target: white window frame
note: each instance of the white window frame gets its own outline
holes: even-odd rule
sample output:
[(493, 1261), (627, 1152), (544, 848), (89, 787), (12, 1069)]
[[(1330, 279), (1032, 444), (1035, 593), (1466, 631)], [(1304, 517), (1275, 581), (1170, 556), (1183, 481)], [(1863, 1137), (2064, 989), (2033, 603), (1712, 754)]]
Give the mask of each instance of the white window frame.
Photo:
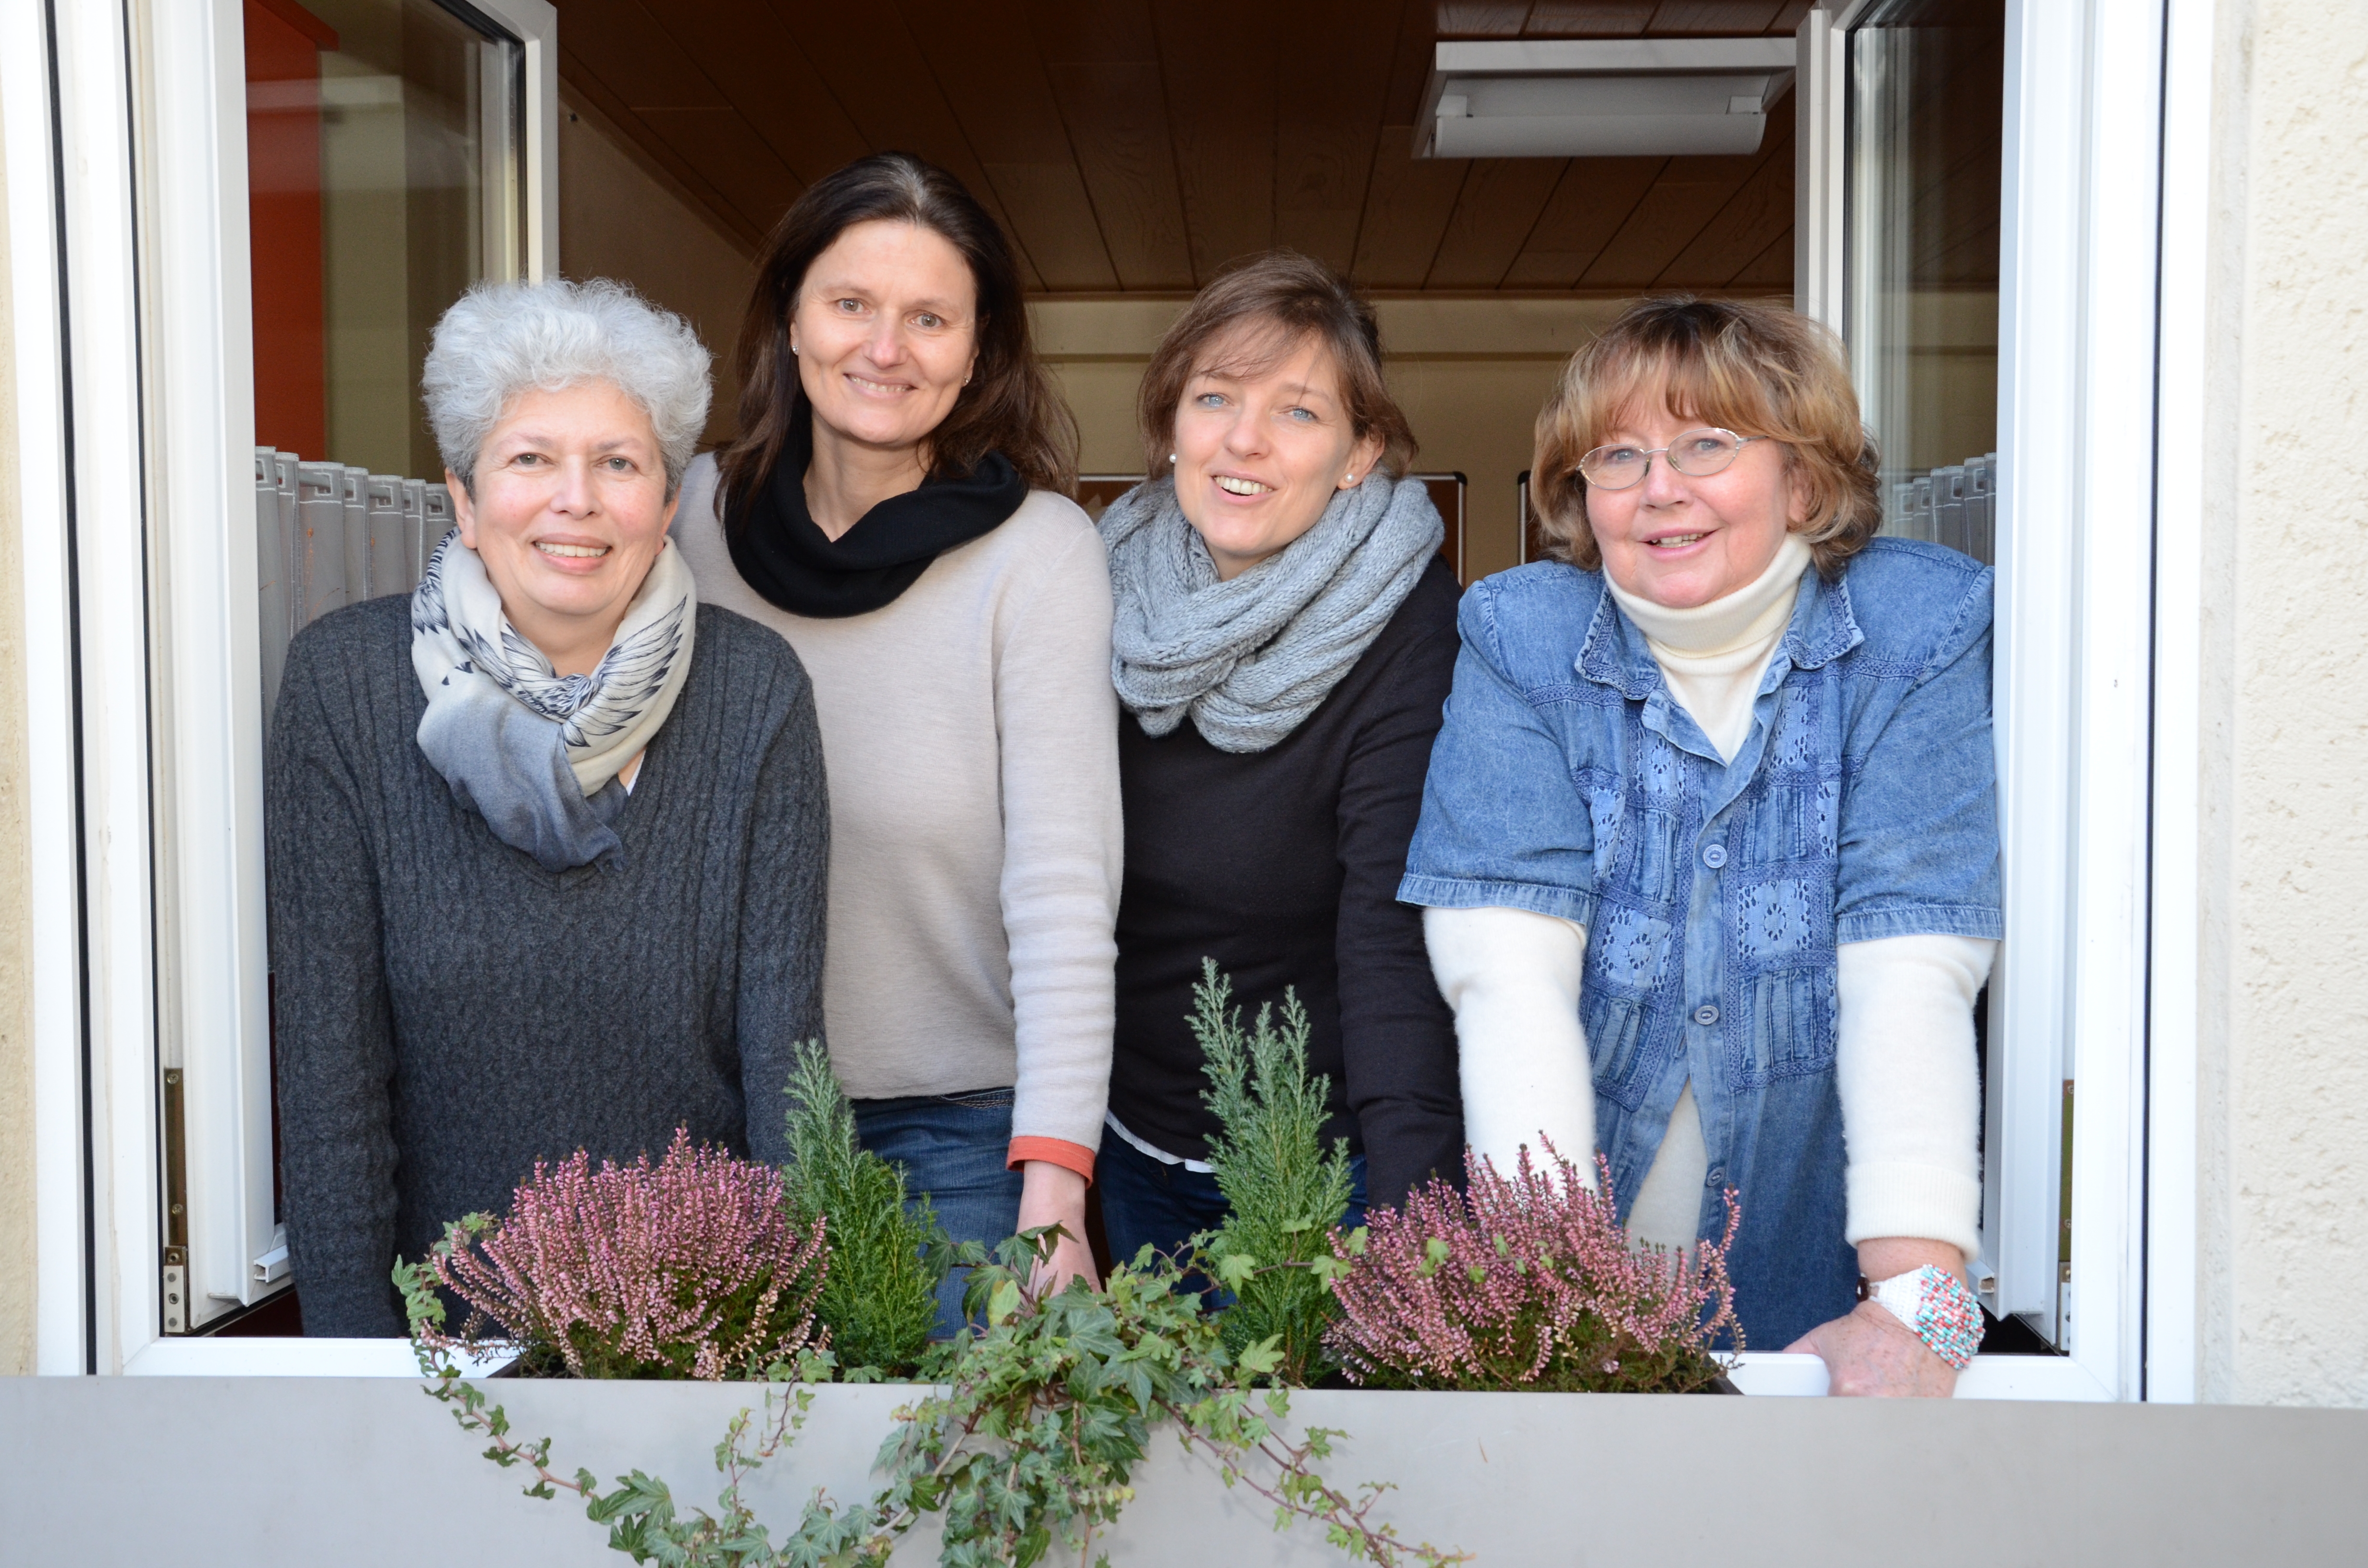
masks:
[[(2157, 494), (2177, 494), (2169, 467), (2086, 461), (2085, 453), (2155, 450), (2157, 305), (2157, 218), (2164, 95), (2208, 92), (2208, 25), (2182, 15), (2181, 78), (2166, 78), (2164, 0), (2009, 0), (2007, 10), (1998, 431), (2001, 459), (1996, 695), (2007, 928), (1994, 1000), (1982, 1281), (1987, 1304), (2053, 1328), (2068, 1355), (2030, 1373), (2059, 1398), (2192, 1397), (2146, 1381), (2148, 1230), (2161, 1267), (2193, 1255), (2192, 1018), (2185, 1019), (2186, 1212), (2147, 1211), (2149, 1189), (2180, 1186), (2179, 1141), (2148, 1122), (2149, 1090), (2180, 1075), (2175, 1051), (2148, 1056), (2147, 1001), (2166, 936), (2185, 919), (2192, 963), (2193, 658), (2156, 663), (2157, 595), (2194, 589), (2156, 571)], [(1839, 329), (1846, 328), (1845, 102), (1848, 32), (1871, 0), (1814, 10), (1802, 25), (1797, 304)], [(2058, 1290), (2063, 1084), (2076, 1082), (2069, 1289)], [(2182, 809), (2190, 825), (2185, 884), (2153, 885), (2156, 843), (2171, 841)], [(2202, 116), (2182, 131), (2189, 206), (2202, 199)], [(2193, 256), (2200, 210), (2165, 240)], [(2186, 451), (2200, 445), (2200, 408), (2180, 408)], [(2184, 766), (2185, 805), (2157, 785)]]
[[(269, 1145), (264, 1017), (259, 676), (254, 612), (243, 46), (238, 5), (51, 0), (0, 11), (0, 108), (6, 119), (27, 626), (40, 1371), (195, 1369), (211, 1364), (193, 1342), (159, 1345), (158, 1073), (176, 1062), (188, 1071), (192, 1295), (256, 1299), (251, 1266), (268, 1243)], [(2001, 1086), (2018, 1150), (1998, 1181), (1995, 1301), (2053, 1300), (2055, 1084), (2079, 1081), (2067, 1357), (1976, 1371), (1999, 1393), (2058, 1398), (2192, 1397), (2193, 1021), (2165, 1006), (2147, 1058), (2149, 957), (2166, 983), (2193, 956), (2194, 654), (2194, 555), (2204, 133), (2211, 32), (2203, 0), (2175, 0), (2167, 76), (2163, 0), (2011, 0), (2001, 309), (2001, 494), (2009, 517), (2066, 518), (2068, 527), (2001, 530), (1998, 702), (2009, 912), (2001, 1040), (2046, 1041)], [(1840, 40), (1857, 4), (1803, 23), (1800, 275), (1804, 309), (1840, 322)], [(556, 270), (556, 15), (543, 0), (474, 0), (526, 44), (529, 271)], [(2160, 407), (2162, 494), (2079, 454), (2155, 447), (2157, 350), (2158, 261), (2163, 364), (2186, 375)], [(1812, 1380), (1791, 1358), (1759, 1357), (1774, 1385)], [(2149, 853), (2186, 825), (2185, 869)], [(2186, 108), (2161, 146), (2157, 118), (2166, 93)], [(2044, 1231), (2047, 1276), (2031, 1278), (2032, 1224)], [(2158, 207), (2156, 175), (2168, 157), (2183, 172)], [(2153, 647), (2155, 612), (2187, 637)]]
[[(58, 1373), (127, 1370), (162, 1337), (162, 1074), (184, 1073), (190, 1233), (186, 1290), (199, 1324), (280, 1290), (255, 1267), (273, 1247), (261, 791), (261, 710), (251, 461), (254, 438), (242, 8), (236, 0), (41, 0), (0, 10), (0, 105), (5, 105), (28, 646), (37, 1210), (37, 1369)], [(469, 0), (524, 46), (525, 269), (537, 278), (557, 272), (557, 14), (544, 0)]]

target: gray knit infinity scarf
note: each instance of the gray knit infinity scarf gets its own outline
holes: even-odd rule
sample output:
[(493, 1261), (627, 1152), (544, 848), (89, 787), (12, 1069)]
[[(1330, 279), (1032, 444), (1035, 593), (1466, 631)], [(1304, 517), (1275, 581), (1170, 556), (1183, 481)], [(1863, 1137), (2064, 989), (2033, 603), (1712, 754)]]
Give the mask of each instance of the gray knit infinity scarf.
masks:
[(1118, 697), (1149, 735), (1167, 735), (1190, 713), (1197, 729), (1215, 748), (1235, 754), (1260, 752), (1282, 741), (1313, 712), (1384, 629), (1443, 540), (1443, 525), (1422, 483), (1374, 473), (1354, 487), (1337, 492), (1317, 524), (1283, 550), (1228, 582), (1219, 582), (1212, 560), (1176, 499), (1172, 477), (1149, 480), (1110, 504), (1098, 523), (1109, 557), (1115, 604), (1112, 673)]
[(696, 585), (670, 540), (655, 559), (609, 650), (592, 674), (559, 676), (547, 658), (511, 626), (478, 554), (461, 543), (457, 528), (438, 546), (414, 596), (412, 660), (428, 705), (417, 729), (417, 744), (460, 800), (480, 812), (495, 836), (555, 872), (587, 864), (622, 848), (609, 824), (627, 796), (615, 778), (663, 726), (689, 674), (695, 627)]

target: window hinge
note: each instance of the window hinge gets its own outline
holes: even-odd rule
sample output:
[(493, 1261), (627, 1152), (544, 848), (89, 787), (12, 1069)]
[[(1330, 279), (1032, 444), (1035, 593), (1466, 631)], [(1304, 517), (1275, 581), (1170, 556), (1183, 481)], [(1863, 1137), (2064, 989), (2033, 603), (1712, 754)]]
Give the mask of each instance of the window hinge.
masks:
[(168, 1246), (164, 1249), (161, 1278), (162, 1332), (167, 1335), (186, 1335), (189, 1330), (188, 1271), (186, 1248)]
[(188, 1220), (187, 1209), (186, 1142), (183, 1071), (170, 1067), (163, 1072), (162, 1096), (165, 1221), (161, 1269), (162, 1333), (170, 1336), (189, 1333), (191, 1322), (188, 1258)]

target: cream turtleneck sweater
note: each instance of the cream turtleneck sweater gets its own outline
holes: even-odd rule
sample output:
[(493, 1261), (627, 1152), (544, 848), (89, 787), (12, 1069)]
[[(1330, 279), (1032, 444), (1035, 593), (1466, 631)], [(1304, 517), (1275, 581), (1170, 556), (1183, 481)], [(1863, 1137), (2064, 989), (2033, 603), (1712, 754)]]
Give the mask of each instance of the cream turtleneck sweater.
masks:
[[(1838, 1082), (1848, 1148), (1846, 1241), (1903, 1236), (1947, 1242), (1970, 1256), (1978, 1249), (1978, 1086), (1972, 1046), (1971, 1006), (1994, 959), (1995, 942), (1946, 936), (1914, 936), (1841, 945), (1838, 953)], [(1593, 1086), (1577, 1008), (1586, 930), (1575, 923), (1519, 909), (1426, 910), (1425, 931), (1436, 977), (1456, 1016), (1468, 1142), (1503, 1167), (1540, 1131), (1570, 1155), (1593, 1149)], [(1731, 763), (1750, 734), (1759, 687), (1789, 624), (1812, 552), (1792, 534), (1755, 582), (1703, 607), (1671, 610), (1606, 583), (1621, 609), (1642, 631), (1671, 693), (1724, 761)], [(1692, 1243), (1702, 1210), (1709, 1159), (1691, 1081), (1682, 1091), (1656, 1158), (1631, 1205), (1631, 1239), (1670, 1247)]]

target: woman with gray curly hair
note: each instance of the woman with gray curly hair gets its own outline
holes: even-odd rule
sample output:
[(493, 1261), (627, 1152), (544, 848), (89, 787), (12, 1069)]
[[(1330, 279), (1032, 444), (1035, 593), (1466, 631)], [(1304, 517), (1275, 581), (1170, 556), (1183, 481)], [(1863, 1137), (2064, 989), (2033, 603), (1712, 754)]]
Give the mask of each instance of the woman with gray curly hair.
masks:
[(267, 796), (276, 1058), (288, 1237), (307, 1333), (348, 1337), (403, 1333), (391, 1266), (426, 1252), (450, 1219), (501, 1204), (539, 1160), (661, 1151), (679, 1126), (700, 1140), (780, 1158), (780, 1098), (795, 1043), (818, 1034), (828, 812), (811, 687), (796, 654), (776, 633), (706, 605), (666, 532), (709, 404), (709, 355), (688, 324), (613, 282), (550, 282), (475, 288), (438, 323), (422, 381), (458, 518), (410, 598), (382, 597), (323, 617), (294, 640), (272, 724)]

